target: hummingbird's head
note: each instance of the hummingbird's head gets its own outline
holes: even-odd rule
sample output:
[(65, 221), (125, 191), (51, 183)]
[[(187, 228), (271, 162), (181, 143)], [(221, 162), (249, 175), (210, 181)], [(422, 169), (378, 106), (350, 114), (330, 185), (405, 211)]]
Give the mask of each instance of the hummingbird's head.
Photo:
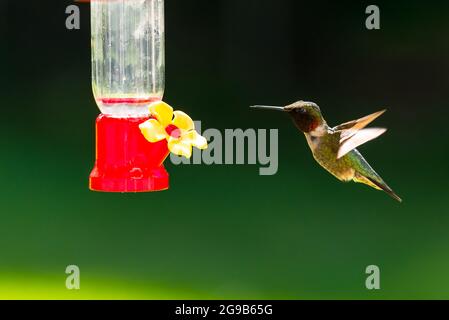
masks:
[(322, 116), (321, 111), (318, 105), (312, 102), (299, 101), (285, 107), (284, 106), (284, 110), (289, 113), (298, 129), (306, 133), (310, 132), (314, 130), (318, 127), (323, 124), (324, 121)]
[(318, 105), (312, 102), (298, 101), (294, 103), (285, 107), (267, 106), (260, 105), (252, 106), (253, 108), (269, 110), (275, 110), (287, 112), (292, 118), (294, 122), (298, 129), (305, 133), (313, 131), (324, 123), (324, 120), (321, 113), (320, 109)]

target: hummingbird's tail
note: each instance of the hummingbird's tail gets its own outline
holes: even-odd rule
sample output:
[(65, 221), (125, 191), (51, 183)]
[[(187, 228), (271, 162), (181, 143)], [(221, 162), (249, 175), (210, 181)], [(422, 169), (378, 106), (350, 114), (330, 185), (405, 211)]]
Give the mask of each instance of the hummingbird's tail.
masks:
[(382, 180), (383, 181), (378, 181), (372, 178), (363, 175), (357, 172), (354, 178), (352, 179), (356, 182), (363, 183), (372, 187), (379, 190), (383, 190), (385, 192), (394, 199), (398, 201), (398, 202), (402, 202), (402, 200), (386, 183)]

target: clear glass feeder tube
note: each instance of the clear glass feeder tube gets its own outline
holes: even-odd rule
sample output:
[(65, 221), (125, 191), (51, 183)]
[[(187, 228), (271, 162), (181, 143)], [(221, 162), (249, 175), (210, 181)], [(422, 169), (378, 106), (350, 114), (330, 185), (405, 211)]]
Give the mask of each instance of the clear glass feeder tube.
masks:
[(92, 80), (93, 93), (98, 106), (103, 114), (115, 117), (140, 117), (148, 115), (148, 106), (151, 102), (162, 99), (164, 90), (165, 63), (164, 34), (164, 0), (91, 0)]

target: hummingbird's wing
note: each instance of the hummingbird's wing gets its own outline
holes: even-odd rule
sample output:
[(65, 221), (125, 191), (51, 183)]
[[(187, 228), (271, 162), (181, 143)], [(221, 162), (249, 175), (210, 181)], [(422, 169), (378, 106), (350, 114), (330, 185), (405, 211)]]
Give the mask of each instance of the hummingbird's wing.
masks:
[(338, 131), (351, 130), (349, 129), (355, 130), (359, 130), (365, 127), (370, 123), (381, 115), (387, 110), (385, 109), (380, 111), (379, 111), (359, 119), (350, 121), (339, 125), (333, 128), (334, 131)]
[(340, 133), (340, 147), (338, 152), (337, 159), (342, 157), (352, 150), (361, 145), (367, 142), (376, 138), (382, 134), (387, 130), (383, 128), (372, 128), (364, 129), (367, 125), (384, 113), (387, 110), (382, 110), (377, 112), (356, 120), (351, 121), (341, 124), (337, 126), (332, 129), (335, 133)]
[[(378, 137), (388, 130), (384, 128), (367, 128), (365, 129), (359, 130), (352, 134), (347, 138), (341, 138), (340, 142), (340, 146), (338, 151), (337, 158), (338, 159), (342, 157), (354, 149), (361, 145)], [(344, 133), (342, 131), (342, 136)]]

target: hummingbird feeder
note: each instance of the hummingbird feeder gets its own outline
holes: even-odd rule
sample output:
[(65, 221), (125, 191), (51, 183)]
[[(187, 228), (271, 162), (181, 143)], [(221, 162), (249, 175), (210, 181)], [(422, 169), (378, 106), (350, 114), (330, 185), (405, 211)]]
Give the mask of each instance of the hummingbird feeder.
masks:
[(89, 180), (90, 189), (95, 191), (112, 192), (142, 192), (164, 190), (169, 188), (169, 177), (163, 163), (170, 151), (190, 158), (193, 145), (202, 149), (207, 148), (207, 141), (195, 132), (192, 119), (181, 111), (175, 111), (168, 105), (162, 101), (164, 90), (165, 71), (164, 26), (164, 0), (91, 0), (92, 87), (96, 102), (101, 112), (96, 121), (96, 161)]
[(90, 175), (90, 189), (95, 191), (114, 192), (139, 192), (163, 190), (169, 188), (169, 176), (162, 164), (169, 152), (165, 142), (149, 143), (140, 132), (138, 125), (149, 119), (148, 105), (162, 99), (164, 91), (164, 0), (91, 0), (92, 87), (95, 99), (101, 112), (96, 121), (96, 164)]

